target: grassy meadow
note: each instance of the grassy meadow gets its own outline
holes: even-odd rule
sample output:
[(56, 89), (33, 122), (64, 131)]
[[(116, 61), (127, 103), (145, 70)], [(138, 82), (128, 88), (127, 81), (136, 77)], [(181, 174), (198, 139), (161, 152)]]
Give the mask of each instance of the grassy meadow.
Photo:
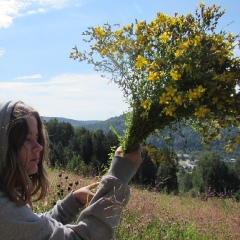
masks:
[[(223, 199), (215, 198), (205, 201), (198, 197), (193, 197), (186, 195), (167, 195), (151, 190), (144, 189), (140, 187), (131, 185), (131, 198), (128, 204), (124, 209), (119, 226), (117, 230), (115, 239), (119, 240), (148, 239), (154, 240), (163, 239), (190, 239), (194, 240), (203, 239), (233, 239), (235, 240), (240, 239), (240, 204), (232, 199)], [(47, 211), (53, 207), (57, 200), (63, 198), (70, 190), (84, 186), (99, 180), (100, 179), (84, 178), (71, 173), (61, 173), (57, 170), (49, 170), (49, 177), (51, 182), (51, 186), (49, 194), (44, 202), (34, 203), (34, 211), (37, 213)]]

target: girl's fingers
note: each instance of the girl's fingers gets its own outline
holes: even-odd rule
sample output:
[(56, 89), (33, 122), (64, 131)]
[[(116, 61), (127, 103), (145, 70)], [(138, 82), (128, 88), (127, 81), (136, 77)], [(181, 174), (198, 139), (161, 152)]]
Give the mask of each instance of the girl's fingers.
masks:
[(94, 182), (96, 183), (93, 183), (87, 186), (88, 189), (90, 190), (96, 188), (99, 184), (99, 182)]
[(115, 156), (121, 156), (122, 157), (123, 156), (122, 151), (122, 146), (120, 146), (120, 148), (119, 146), (115, 152)]

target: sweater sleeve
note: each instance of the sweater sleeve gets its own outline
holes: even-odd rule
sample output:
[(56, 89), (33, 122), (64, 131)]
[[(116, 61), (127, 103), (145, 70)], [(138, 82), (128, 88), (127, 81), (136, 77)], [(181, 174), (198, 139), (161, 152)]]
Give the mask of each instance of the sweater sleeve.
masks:
[(79, 213), (84, 207), (84, 205), (80, 203), (76, 200), (71, 192), (62, 200), (57, 201), (57, 203), (51, 211), (41, 214), (38, 215), (41, 217), (45, 216), (51, 218), (52, 218), (59, 222), (63, 224), (68, 224), (76, 220)]
[[(84, 239), (108, 240), (113, 238), (118, 224), (121, 216), (122, 210), (129, 200), (130, 196), (130, 191), (128, 185), (129, 182), (138, 169), (133, 162), (128, 159), (121, 157), (115, 156), (112, 162), (109, 173), (103, 178), (96, 193), (89, 206), (83, 211), (78, 220), (78, 225), (81, 225), (81, 236), (84, 236)], [(78, 232), (78, 229), (75, 231)]]
[[(77, 204), (73, 200), (71, 195), (64, 200), (57, 204), (60, 205), (52, 212), (40, 216), (35, 214), (26, 206), (17, 206), (0, 192), (0, 238), (3, 239), (14, 240), (18, 239), (31, 240), (87, 240), (108, 240), (113, 239), (115, 231), (121, 215), (122, 209), (127, 203), (129, 199), (129, 192), (128, 182), (135, 173), (137, 168), (135, 166), (130, 160), (119, 157), (115, 157), (109, 172), (101, 181), (97, 192), (90, 204), (82, 213), (79, 218), (76, 225), (65, 225), (56, 220), (62, 219), (60, 220), (64, 222), (69, 220), (69, 216), (75, 217), (74, 211), (78, 208)], [(61, 216), (59, 219), (59, 214), (54, 213), (55, 210), (58, 212), (60, 207), (63, 212), (68, 211), (62, 214), (68, 216), (66, 217)], [(56, 219), (53, 219), (54, 215)], [(71, 205), (72, 203), (76, 206)]]

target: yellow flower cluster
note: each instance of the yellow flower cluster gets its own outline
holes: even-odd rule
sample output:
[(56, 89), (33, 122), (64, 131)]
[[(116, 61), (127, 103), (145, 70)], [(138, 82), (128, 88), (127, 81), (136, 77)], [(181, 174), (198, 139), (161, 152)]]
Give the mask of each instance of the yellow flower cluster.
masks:
[(207, 88), (203, 88), (201, 84), (200, 86), (199, 86), (196, 88), (192, 90), (191, 88), (189, 91), (189, 100), (192, 101), (194, 99), (201, 98), (203, 92), (204, 93), (206, 89)]
[(123, 30), (121, 28), (119, 31), (118, 29), (115, 33), (115, 34), (117, 37), (122, 36), (123, 32)]
[(166, 32), (164, 32), (163, 35), (159, 36), (159, 39), (162, 39), (164, 43), (167, 43), (170, 37), (170, 35)]
[(176, 70), (172, 70), (170, 73), (170, 75), (171, 75), (173, 80), (177, 81), (178, 80), (181, 78), (181, 74)]
[(154, 72), (150, 71), (149, 74), (148, 80), (154, 82), (158, 80), (159, 79), (159, 75), (158, 72)]
[(103, 28), (102, 28), (98, 26), (94, 29), (95, 31), (95, 33), (98, 39), (99, 37), (100, 39), (104, 37), (106, 34), (106, 33)]
[(138, 55), (137, 60), (135, 63), (135, 66), (138, 68), (143, 68), (146, 64), (147, 66), (148, 62), (145, 58), (140, 55)]
[(177, 89), (173, 88), (172, 85), (170, 86), (165, 88), (167, 91), (167, 95), (173, 97), (177, 91)]
[[(179, 120), (179, 121), (189, 119), (200, 126), (205, 120), (209, 122), (215, 120), (221, 121), (221, 128), (231, 124), (240, 125), (240, 119), (235, 119), (239, 114), (239, 99), (235, 89), (240, 80), (240, 59), (233, 55), (234, 48), (239, 37), (231, 33), (217, 32), (216, 24), (224, 12), (220, 12), (218, 7), (214, 6), (207, 8), (202, 1), (196, 11), (196, 17), (191, 14), (178, 16), (176, 13), (173, 17), (158, 12), (156, 19), (148, 24), (144, 21), (138, 21), (134, 24), (129, 24), (118, 30), (108, 24), (101, 27), (92, 28), (92, 35), (87, 31), (85, 35), (91, 35), (90, 42), (94, 41), (88, 57), (86, 53), (71, 56), (75, 59), (78, 57), (95, 65), (96, 70), (112, 73), (112, 80), (121, 87), (132, 109), (139, 107), (140, 111), (133, 112), (140, 115), (133, 118), (142, 120), (142, 115), (147, 116), (145, 120), (150, 122), (142, 126), (150, 126), (153, 121), (157, 122), (156, 116), (168, 115)], [(218, 135), (212, 134), (207, 136), (203, 135), (206, 144)], [(97, 60), (93, 59), (95, 52), (105, 59), (102, 63)], [(133, 122), (134, 134), (142, 132), (137, 127)], [(234, 140), (240, 144), (240, 136)], [(210, 128), (206, 127), (203, 133), (207, 133)], [(172, 124), (168, 121), (164, 126)], [(153, 116), (154, 120), (150, 116), (156, 110)], [(156, 126), (160, 129), (163, 126)]]

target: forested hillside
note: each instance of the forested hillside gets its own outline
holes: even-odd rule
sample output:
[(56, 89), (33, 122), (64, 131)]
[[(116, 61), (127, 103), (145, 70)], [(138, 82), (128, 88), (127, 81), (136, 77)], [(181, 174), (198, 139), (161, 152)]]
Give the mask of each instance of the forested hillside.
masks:
[[(235, 151), (231, 153), (226, 153), (224, 146), (226, 142), (225, 136), (225, 132), (230, 130), (224, 130), (222, 134), (222, 140), (216, 140), (211, 143), (210, 147), (205, 148), (201, 142), (201, 138), (199, 134), (191, 127), (187, 126), (182, 126), (181, 131), (179, 132), (172, 132), (168, 129), (166, 129), (160, 133), (156, 133), (156, 135), (152, 136), (147, 139), (147, 142), (157, 147), (162, 147), (167, 145), (170, 143), (165, 139), (169, 140), (169, 136), (173, 137), (172, 138), (172, 143), (175, 150), (185, 153), (197, 155), (204, 151), (214, 151), (218, 153), (225, 159), (235, 158), (240, 155), (240, 147)], [(74, 127), (83, 127), (88, 130), (93, 131), (102, 130), (105, 135), (111, 132), (110, 125), (112, 125), (117, 131), (119, 135), (123, 135), (123, 132), (125, 128), (124, 120), (124, 116), (121, 115), (117, 117), (113, 117), (104, 121), (97, 120), (81, 121), (65, 118), (43, 117), (43, 119), (47, 122), (50, 120), (56, 119), (60, 122), (70, 123)]]
[[(153, 187), (159, 191), (163, 191), (167, 193), (173, 192), (176, 194), (179, 192), (187, 192), (192, 191), (194, 194), (205, 193), (210, 186), (214, 191), (218, 193), (222, 192), (226, 195), (240, 197), (240, 162), (239, 151), (235, 151), (231, 156), (224, 152), (221, 141), (213, 143), (210, 149), (204, 149), (198, 134), (189, 127), (182, 127), (182, 133), (187, 138), (184, 138), (182, 134), (172, 133), (167, 129), (157, 136), (152, 136), (147, 139), (148, 145), (155, 145), (161, 152), (160, 161), (154, 162), (152, 158), (148, 155), (148, 150), (145, 143), (143, 143), (142, 155), (143, 161), (141, 166), (133, 180), (137, 183), (147, 185)], [(123, 116), (114, 118), (93, 124), (93, 122), (85, 127), (73, 127), (69, 122), (65, 121), (61, 122), (54, 118), (45, 122), (46, 128), (48, 132), (50, 143), (49, 166), (53, 168), (63, 168), (87, 176), (96, 176), (104, 174), (109, 165), (109, 155), (112, 151), (112, 147), (118, 146), (119, 142), (117, 136), (109, 128), (110, 123), (117, 128), (119, 133), (123, 130)], [(187, 152), (191, 155), (194, 155), (194, 159), (198, 159), (198, 164), (193, 170), (185, 169), (178, 164), (178, 158), (173, 152)], [(235, 153), (236, 161), (232, 163), (223, 160), (232, 157)], [(172, 136), (173, 149), (169, 140), (166, 136)], [(185, 143), (190, 147), (184, 147)], [(88, 130), (87, 126), (90, 126)]]

